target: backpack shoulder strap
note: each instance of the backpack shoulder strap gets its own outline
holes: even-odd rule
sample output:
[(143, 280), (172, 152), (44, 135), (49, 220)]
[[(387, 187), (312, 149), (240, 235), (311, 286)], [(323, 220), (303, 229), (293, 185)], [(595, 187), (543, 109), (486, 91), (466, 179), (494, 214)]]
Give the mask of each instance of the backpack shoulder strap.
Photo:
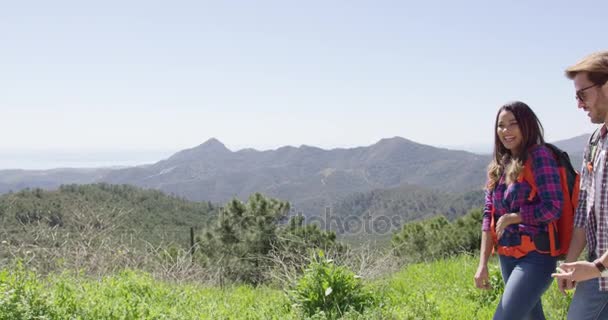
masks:
[(573, 166), (571, 162), (570, 158), (567, 152), (554, 145), (550, 143), (548, 143), (544, 144), (551, 150), (556, 161), (559, 167), (564, 167), (567, 171), (572, 172), (576, 172), (576, 170)]
[(593, 133), (590, 137), (588, 141), (588, 150), (586, 154), (585, 162), (590, 163), (592, 163), (595, 159), (595, 158), (597, 151), (597, 146), (598, 146), (601, 134), (601, 127), (598, 127)]
[(601, 126), (595, 129), (588, 141), (588, 144), (593, 146), (598, 144), (600, 137), (601, 130)]
[(532, 159), (528, 158), (525, 163), (519, 178), (520, 182), (525, 181), (530, 185), (531, 189), (530, 193), (528, 197), (528, 201), (532, 201), (536, 195), (537, 193), (537, 186), (536, 184), (532, 166)]
[[(528, 157), (525, 164), (523, 169), (519, 176), (518, 181), (526, 181), (530, 185), (531, 189), (528, 199), (528, 201), (532, 201), (538, 192), (538, 188), (535, 180), (533, 164), (532, 157)], [(545, 147), (547, 147), (556, 161), (560, 165), (559, 153), (563, 153), (567, 156), (562, 150), (551, 144), (544, 144)]]

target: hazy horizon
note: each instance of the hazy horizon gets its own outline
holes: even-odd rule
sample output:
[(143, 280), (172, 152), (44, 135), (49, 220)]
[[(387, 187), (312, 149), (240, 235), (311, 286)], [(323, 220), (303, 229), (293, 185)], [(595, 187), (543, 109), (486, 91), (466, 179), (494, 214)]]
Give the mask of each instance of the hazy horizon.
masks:
[[(182, 150), (174, 149), (159, 150), (125, 149), (106, 149), (102, 150), (82, 149), (71, 149), (53, 150), (46, 148), (42, 149), (22, 149), (0, 150), (0, 170), (20, 169), (27, 170), (44, 170), (60, 168), (91, 168), (132, 166), (156, 163)], [(434, 146), (440, 148), (444, 148), (456, 150), (462, 150), (481, 154), (489, 146), (477, 145), (465, 145), (463, 146)], [(292, 145), (270, 146), (263, 148), (257, 148), (250, 146), (231, 146), (225, 144), (228, 149), (234, 152), (245, 149), (254, 149), (258, 151), (275, 150), (281, 147), (288, 146), (299, 147), (302, 145)], [(354, 145), (348, 146), (319, 147), (328, 150), (339, 148), (354, 148), (370, 145)], [(39, 161), (42, 158), (46, 160), (43, 162)], [(196, 147), (198, 145), (194, 145), (188, 148)], [(221, 139), (217, 139), (222, 143)], [(308, 145), (318, 147), (320, 146)]]
[[(87, 149), (69, 149), (53, 150), (45, 147), (44, 149), (20, 149), (0, 150), (0, 170), (43, 170), (63, 168), (91, 168), (114, 167), (126, 167), (150, 164), (163, 160), (184, 149), (147, 150), (143, 149), (105, 149), (101, 150)], [(455, 150), (460, 150), (482, 155), (491, 154), (493, 145), (487, 144), (464, 144), (462, 145), (430, 145), (434, 147)], [(298, 147), (302, 145), (291, 145), (269, 146), (265, 148), (257, 148), (250, 146), (232, 146), (225, 144), (228, 149), (234, 152), (245, 149), (253, 149), (259, 151), (275, 150), (281, 147), (288, 146)], [(367, 147), (379, 141), (369, 144), (361, 145), (324, 147), (309, 145), (327, 150), (339, 148), (346, 148)], [(221, 139), (213, 138), (223, 143)], [(195, 148), (198, 144), (188, 148)], [(45, 161), (39, 161), (42, 157)], [(581, 136), (577, 135), (569, 138)]]

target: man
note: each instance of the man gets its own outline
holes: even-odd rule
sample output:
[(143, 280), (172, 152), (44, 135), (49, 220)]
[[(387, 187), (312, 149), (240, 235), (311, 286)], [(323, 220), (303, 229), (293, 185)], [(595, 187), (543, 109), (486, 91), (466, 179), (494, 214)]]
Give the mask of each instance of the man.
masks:
[[(585, 149), (581, 174), (581, 187), (578, 206), (575, 214), (573, 235), (566, 261), (558, 269), (559, 273), (553, 274), (562, 292), (577, 287), (568, 314), (568, 319), (582, 320), (587, 319), (608, 319), (608, 241), (608, 141), (607, 137), (608, 113), (608, 50), (591, 54), (566, 70), (566, 76), (574, 82), (578, 107), (586, 112), (592, 123), (601, 124), (601, 129), (592, 136), (590, 143)], [(587, 261), (576, 261), (583, 250), (587, 246), (588, 252)]]

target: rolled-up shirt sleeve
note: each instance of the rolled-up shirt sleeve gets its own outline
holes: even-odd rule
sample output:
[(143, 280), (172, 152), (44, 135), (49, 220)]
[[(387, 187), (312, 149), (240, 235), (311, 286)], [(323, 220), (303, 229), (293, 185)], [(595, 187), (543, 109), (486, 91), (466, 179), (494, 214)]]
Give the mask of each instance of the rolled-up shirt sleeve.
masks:
[(483, 212), (482, 227), (482, 231), (490, 231), (491, 216), (492, 206), (492, 192), (486, 189), (485, 192), (485, 202)]
[(551, 152), (546, 146), (538, 146), (531, 150), (530, 155), (532, 162), (532, 170), (537, 188), (537, 196), (540, 201), (534, 201), (529, 204), (525, 204), (520, 207), (520, 213), (523, 224), (537, 225), (541, 223), (547, 223), (561, 217), (563, 202), (563, 193), (561, 188), (558, 165)]

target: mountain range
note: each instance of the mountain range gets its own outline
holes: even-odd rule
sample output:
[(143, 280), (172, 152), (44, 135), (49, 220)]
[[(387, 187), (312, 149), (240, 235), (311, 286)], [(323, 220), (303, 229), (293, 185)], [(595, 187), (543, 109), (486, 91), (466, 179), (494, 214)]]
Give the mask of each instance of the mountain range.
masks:
[[(327, 207), (344, 208), (343, 201), (352, 202), (354, 197), (366, 197), (366, 193), (374, 192), (373, 202), (378, 203), (378, 197), (384, 194), (394, 198), (396, 190), (417, 188), (439, 192), (464, 194), (471, 191), (481, 190), (485, 179), (485, 169), (492, 156), (423, 145), (398, 136), (381, 140), (371, 146), (352, 148), (341, 148), (326, 150), (310, 146), (293, 147), (289, 146), (263, 151), (248, 149), (232, 151), (218, 140), (213, 138), (193, 148), (181, 151), (166, 159), (153, 164), (117, 169), (62, 169), (33, 171), (23, 170), (0, 170), (0, 193), (19, 190), (27, 187), (53, 189), (62, 184), (104, 182), (114, 184), (128, 184), (159, 190), (195, 201), (210, 201), (214, 203), (223, 203), (234, 197), (245, 199), (252, 193), (257, 192), (291, 202), (294, 208), (308, 216), (320, 215)], [(569, 153), (576, 168), (580, 167), (581, 151), (589, 135), (584, 135), (554, 143)]]
[(244, 198), (255, 192), (290, 201), (295, 208), (307, 215), (317, 215), (337, 201), (353, 193), (382, 189), (395, 188), (405, 184), (445, 191), (455, 191), (481, 189), (485, 175), (484, 168), (488, 161), (488, 157), (462, 151), (453, 151), (419, 144), (403, 138), (396, 137), (382, 140), (368, 147), (326, 150), (310, 146), (284, 147), (269, 151), (259, 151), (248, 149), (232, 152), (216, 139), (211, 139), (196, 147), (179, 152), (167, 159), (151, 165), (110, 171), (103, 178), (104, 182), (115, 184), (127, 183), (177, 194), (196, 201), (202, 200), (216, 202), (223, 202), (233, 197)]

